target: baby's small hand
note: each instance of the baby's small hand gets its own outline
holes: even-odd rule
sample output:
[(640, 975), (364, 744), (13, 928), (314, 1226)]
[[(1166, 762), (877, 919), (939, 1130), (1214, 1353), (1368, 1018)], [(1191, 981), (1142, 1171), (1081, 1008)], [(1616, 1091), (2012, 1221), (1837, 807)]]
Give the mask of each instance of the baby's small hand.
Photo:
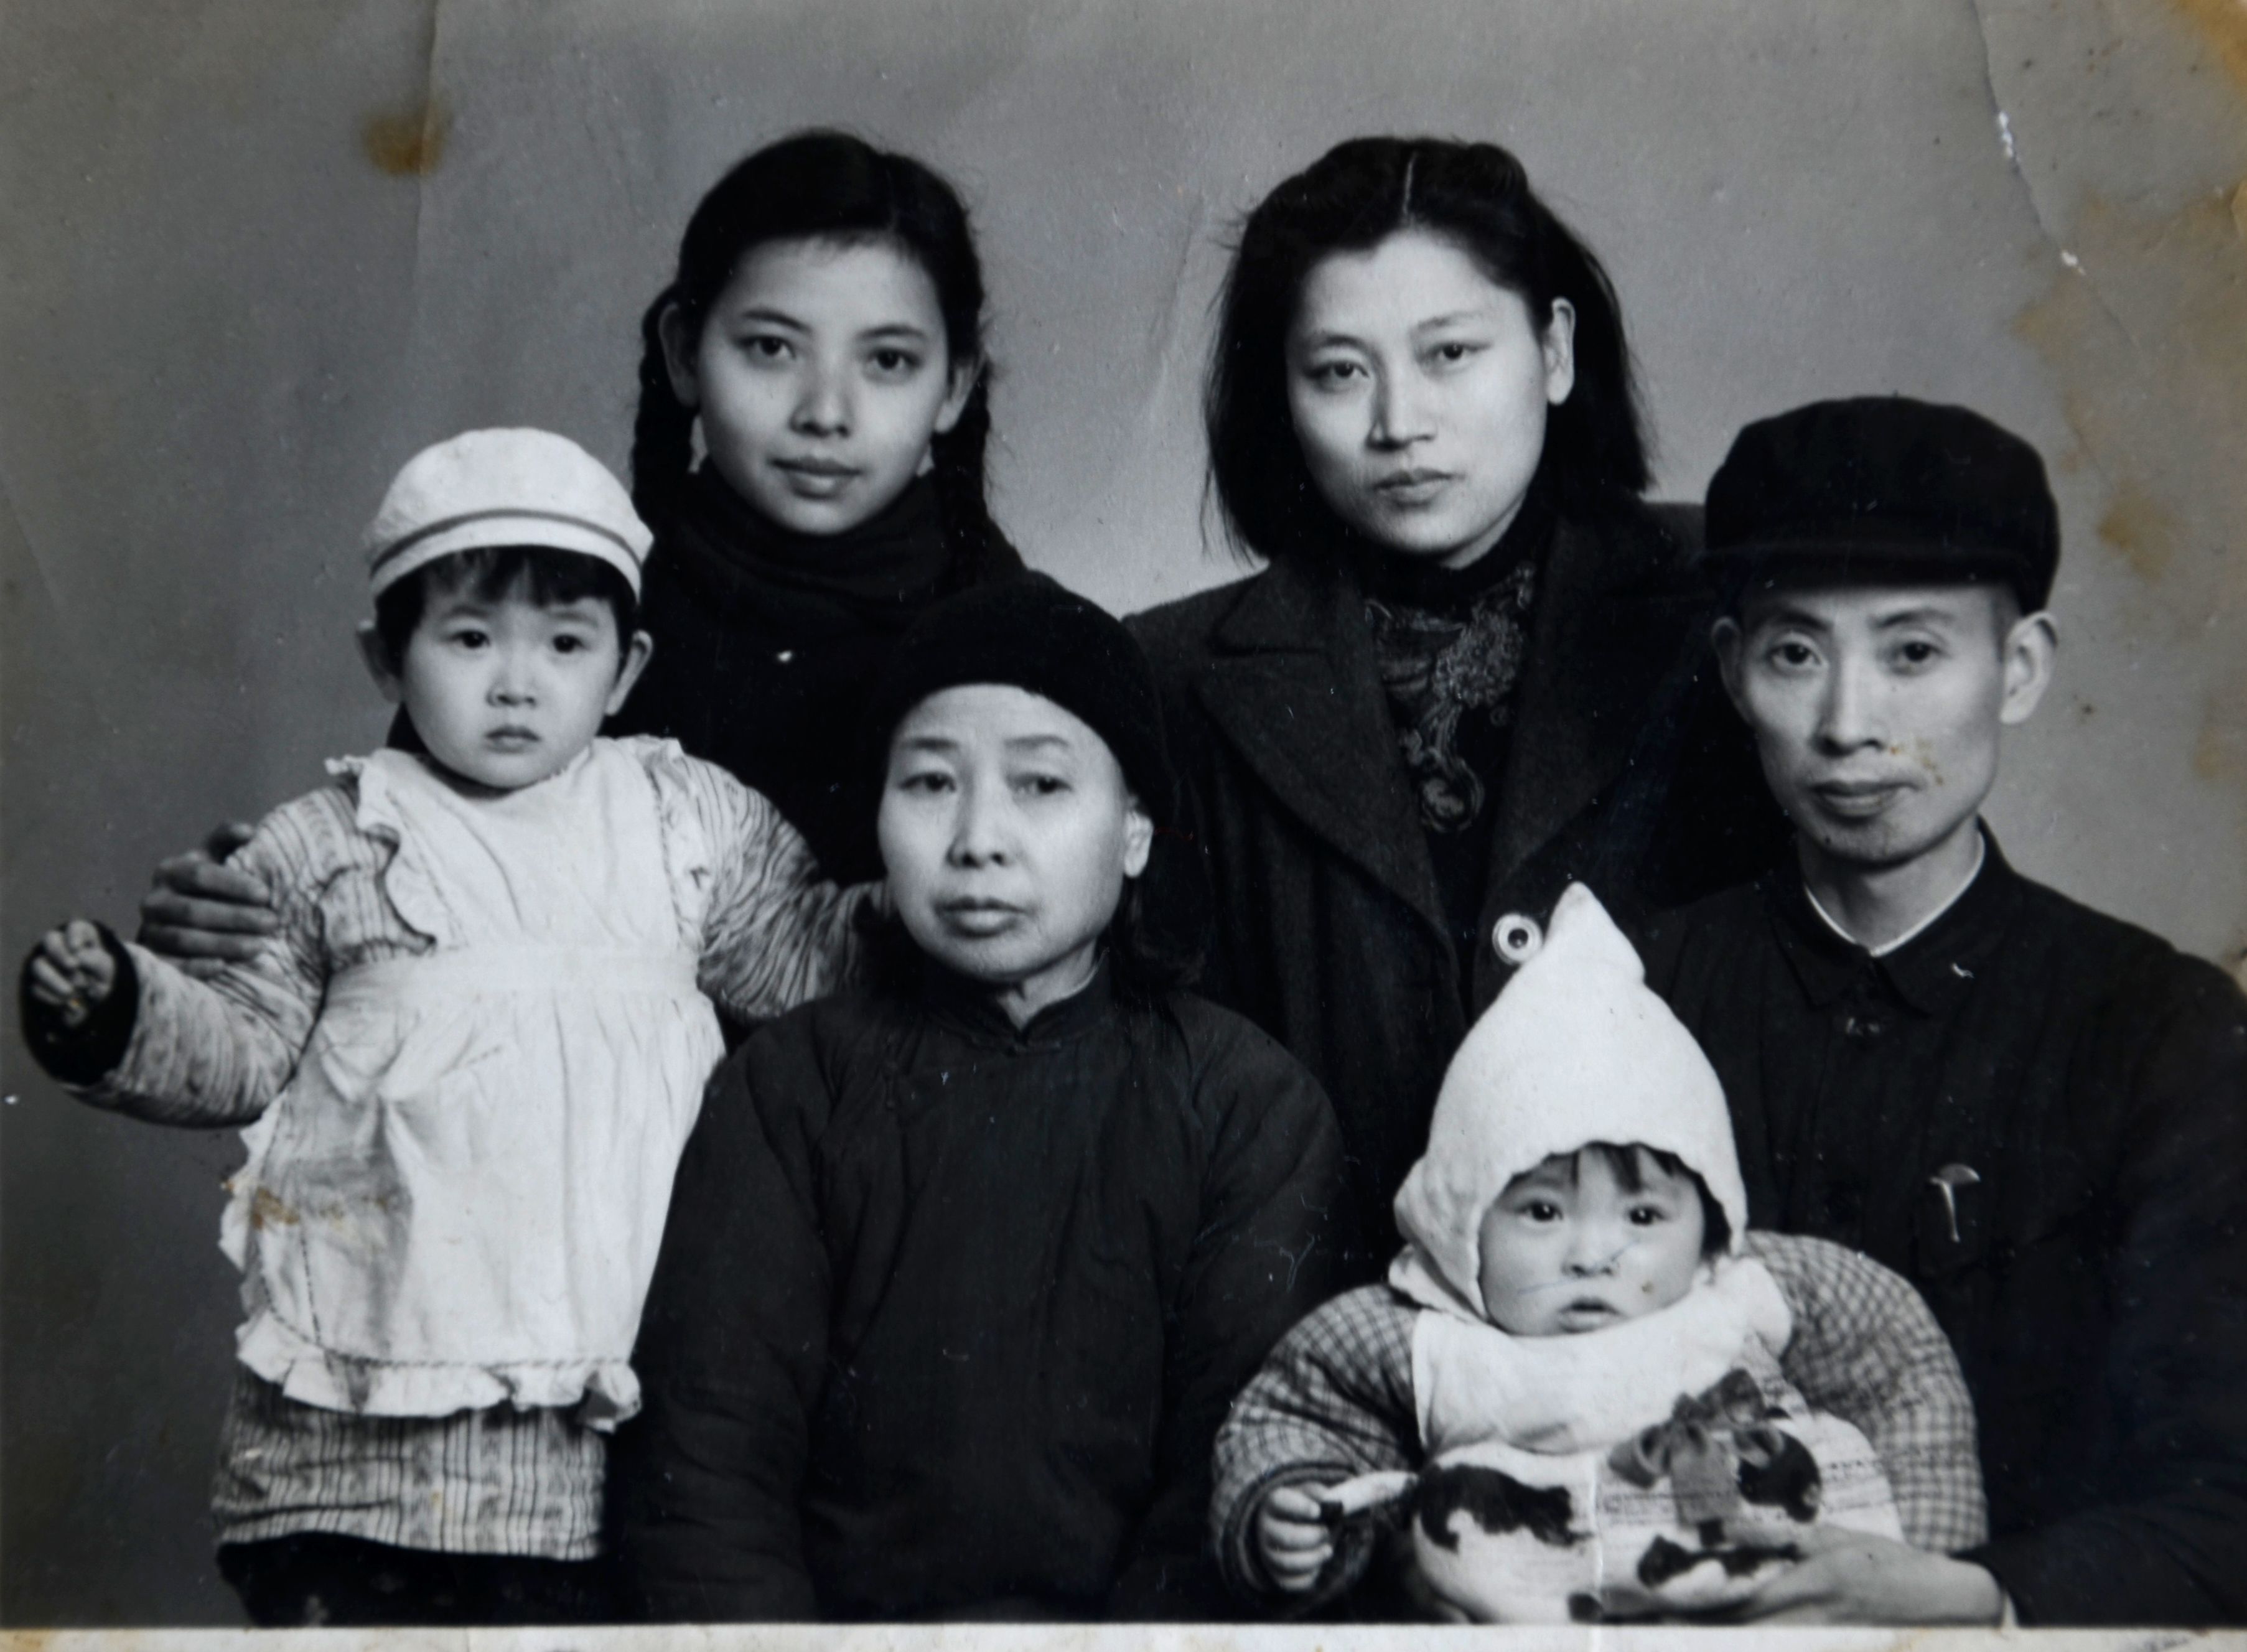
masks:
[(1283, 1592), (1299, 1594), (1311, 1589), (1334, 1552), (1334, 1533), (1320, 1512), (1328, 1488), (1308, 1485), (1278, 1486), (1265, 1497), (1256, 1514), (1254, 1535), (1259, 1556), (1274, 1585)]
[(34, 1000), (57, 1010), (65, 1027), (74, 1031), (85, 1024), (95, 1007), (106, 1000), (117, 982), (117, 967), (96, 926), (85, 919), (73, 919), (46, 934), (32, 955), (29, 969), (30, 990)]

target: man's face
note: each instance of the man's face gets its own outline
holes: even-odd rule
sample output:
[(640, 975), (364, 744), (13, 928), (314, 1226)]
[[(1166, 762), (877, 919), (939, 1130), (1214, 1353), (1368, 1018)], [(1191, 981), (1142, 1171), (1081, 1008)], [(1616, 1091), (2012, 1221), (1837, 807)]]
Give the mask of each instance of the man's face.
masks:
[(1971, 831), (1997, 775), (2001, 727), (2026, 719), (2048, 681), (2053, 635), (2047, 616), (2020, 617), (2007, 590), (1988, 584), (1874, 585), (1800, 584), (1755, 595), (1738, 619), (1720, 621), (1715, 638), (1728, 692), (1755, 735), (1766, 778), (1776, 799), (1810, 843), (1836, 861), (1871, 870), (1904, 865)]

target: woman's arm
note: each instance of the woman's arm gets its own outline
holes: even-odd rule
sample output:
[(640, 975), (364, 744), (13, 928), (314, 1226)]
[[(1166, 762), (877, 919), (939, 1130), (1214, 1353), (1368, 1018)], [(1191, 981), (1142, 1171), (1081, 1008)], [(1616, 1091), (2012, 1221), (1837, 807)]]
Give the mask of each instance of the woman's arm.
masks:
[(790, 1122), (823, 1112), (825, 1090), (806, 1023), (800, 1016), (765, 1030), (717, 1071), (678, 1171), (664, 1239), (633, 1362), (643, 1383), (644, 1413), (618, 1432), (610, 1469), (613, 1511), (629, 1585), (644, 1613), (657, 1621), (804, 1621), (818, 1616), (818, 1604), (803, 1560), (798, 1503), (808, 1463), (809, 1428), (826, 1363), (830, 1278), (813, 1183), (810, 1129)]
[(841, 986), (855, 959), (857, 914), (879, 894), (878, 884), (840, 887), (826, 877), (808, 843), (768, 800), (708, 763), (675, 757), (669, 770), (703, 824), (713, 857), (711, 890), (705, 925), (700, 979), (703, 988), (734, 1021), (759, 1024)]
[(253, 963), (265, 938), (277, 932), (281, 920), (270, 889), (256, 875), (231, 858), (250, 841), (256, 829), (243, 823), (229, 823), (215, 829), (201, 846), (161, 862), (141, 905), (138, 944), (198, 979), (208, 979), (225, 965)]

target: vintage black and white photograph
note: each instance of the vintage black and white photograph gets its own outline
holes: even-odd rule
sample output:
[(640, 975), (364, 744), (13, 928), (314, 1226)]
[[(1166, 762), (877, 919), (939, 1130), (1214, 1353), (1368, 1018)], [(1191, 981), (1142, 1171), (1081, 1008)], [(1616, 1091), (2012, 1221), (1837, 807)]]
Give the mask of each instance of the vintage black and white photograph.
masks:
[(1390, 1643), (1417, 1624), (1656, 1630), (1658, 1645), (1811, 1626), (2008, 1631), (2247, 1628), (2247, 0), (11, 0), (0, 65), (1, 946), (17, 984), (0, 1062), (0, 1631), (345, 1629), (345, 1644), (663, 1645), (686, 1625), (960, 1626), (1005, 1646)]

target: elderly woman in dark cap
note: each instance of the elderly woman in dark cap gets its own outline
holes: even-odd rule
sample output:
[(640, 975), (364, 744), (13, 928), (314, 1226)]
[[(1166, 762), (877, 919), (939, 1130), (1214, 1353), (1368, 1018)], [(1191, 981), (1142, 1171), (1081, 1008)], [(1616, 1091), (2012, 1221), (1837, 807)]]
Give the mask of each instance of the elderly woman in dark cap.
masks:
[(1342, 1146), (1324, 1096), (1298, 1062), (1244, 1021), (1178, 990), (1200, 934), (1196, 863), (1174, 831), (1178, 802), (1149, 668), (1120, 624), (1041, 577), (976, 590), (934, 608), (907, 633), (869, 713), (880, 843), (897, 912), (870, 986), (771, 1024), (719, 1071), (682, 1168), (639, 1351), (648, 1415), (620, 1444), (624, 1547), (652, 1614), (687, 1619), (1208, 1617), (1223, 1608), (1204, 1536), (1214, 1429), (1272, 1341), (1332, 1288)]

